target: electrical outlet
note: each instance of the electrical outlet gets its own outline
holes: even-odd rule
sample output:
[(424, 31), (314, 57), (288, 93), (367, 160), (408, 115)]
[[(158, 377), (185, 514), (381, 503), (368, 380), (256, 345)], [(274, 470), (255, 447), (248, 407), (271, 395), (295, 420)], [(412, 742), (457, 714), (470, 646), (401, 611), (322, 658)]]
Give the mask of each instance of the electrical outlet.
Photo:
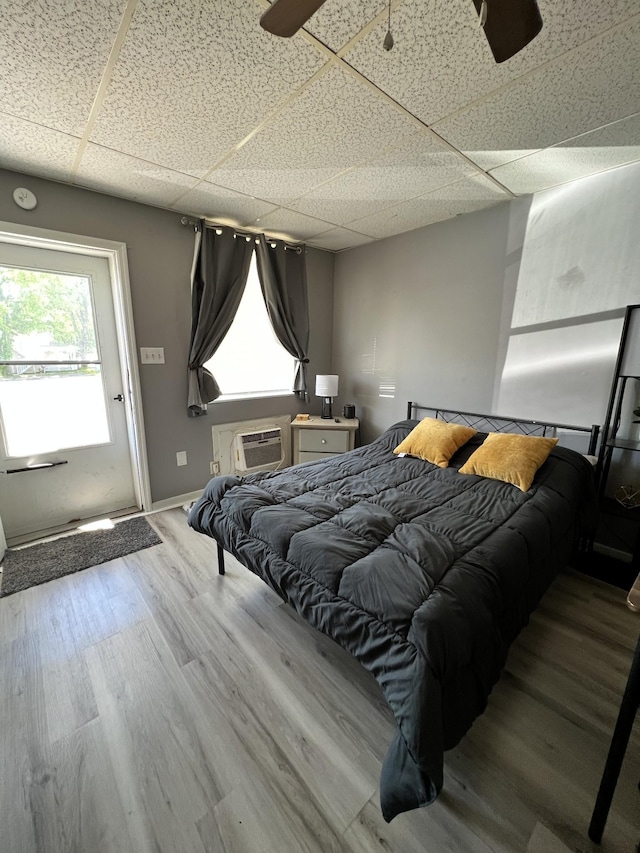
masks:
[(219, 475), (220, 471), (220, 465), (218, 461), (211, 461), (210, 464), (210, 475), (215, 476)]
[(187, 451), (181, 451), (176, 453), (177, 466), (187, 466)]
[(154, 348), (146, 347), (140, 347), (140, 359), (142, 364), (165, 364), (164, 350), (163, 347)]

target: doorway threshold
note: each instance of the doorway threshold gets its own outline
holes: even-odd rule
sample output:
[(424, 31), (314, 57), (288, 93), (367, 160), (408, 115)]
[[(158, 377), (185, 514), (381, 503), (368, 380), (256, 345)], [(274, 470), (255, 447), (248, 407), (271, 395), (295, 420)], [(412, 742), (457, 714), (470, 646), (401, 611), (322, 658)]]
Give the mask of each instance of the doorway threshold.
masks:
[(75, 520), (68, 523), (59, 525), (39, 531), (35, 531), (28, 534), (7, 538), (7, 547), (11, 548), (43, 541), (49, 540), (84, 526), (88, 524), (105, 520), (145, 514), (138, 506), (132, 506), (115, 510), (107, 513)]

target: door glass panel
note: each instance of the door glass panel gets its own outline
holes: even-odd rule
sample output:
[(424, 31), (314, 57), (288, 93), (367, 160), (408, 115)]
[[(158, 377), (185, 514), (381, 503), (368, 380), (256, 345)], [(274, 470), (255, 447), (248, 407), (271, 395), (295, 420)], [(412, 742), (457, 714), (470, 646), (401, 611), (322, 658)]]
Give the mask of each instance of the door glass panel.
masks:
[(108, 443), (110, 439), (100, 365), (84, 366), (62, 364), (38, 366), (39, 372), (27, 372), (35, 366), (29, 364), (26, 371), (20, 375), (0, 378), (0, 400), (7, 456), (14, 457), (30, 456), (64, 449)]
[(89, 277), (0, 266), (0, 413), (6, 455), (13, 457), (31, 456), (63, 449), (109, 443), (110, 436), (101, 366), (99, 360), (92, 305), (91, 282)]
[(69, 361), (97, 361), (98, 357), (92, 307), (90, 278), (82, 276), (0, 266), (0, 361), (51, 361), (59, 363)]

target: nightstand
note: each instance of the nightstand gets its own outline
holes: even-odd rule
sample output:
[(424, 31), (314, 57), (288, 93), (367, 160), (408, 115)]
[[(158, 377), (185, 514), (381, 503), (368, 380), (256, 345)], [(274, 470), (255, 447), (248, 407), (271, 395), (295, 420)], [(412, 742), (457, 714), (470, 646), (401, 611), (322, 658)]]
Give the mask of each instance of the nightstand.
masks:
[(292, 434), (292, 442), (293, 464), (327, 458), (354, 449), (356, 433), (359, 427), (359, 419), (338, 418), (338, 422), (334, 419), (323, 419), (318, 416), (313, 416), (304, 421), (293, 420), (291, 424)]

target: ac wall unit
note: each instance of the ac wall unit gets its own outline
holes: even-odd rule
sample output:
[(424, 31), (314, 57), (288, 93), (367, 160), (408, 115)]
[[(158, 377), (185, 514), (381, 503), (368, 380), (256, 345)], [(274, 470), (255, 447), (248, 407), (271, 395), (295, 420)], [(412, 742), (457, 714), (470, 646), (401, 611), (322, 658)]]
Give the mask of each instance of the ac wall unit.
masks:
[(247, 472), (272, 469), (281, 464), (284, 458), (283, 451), (282, 432), (280, 427), (274, 427), (263, 430), (236, 434), (235, 443), (236, 467), (238, 471)]

